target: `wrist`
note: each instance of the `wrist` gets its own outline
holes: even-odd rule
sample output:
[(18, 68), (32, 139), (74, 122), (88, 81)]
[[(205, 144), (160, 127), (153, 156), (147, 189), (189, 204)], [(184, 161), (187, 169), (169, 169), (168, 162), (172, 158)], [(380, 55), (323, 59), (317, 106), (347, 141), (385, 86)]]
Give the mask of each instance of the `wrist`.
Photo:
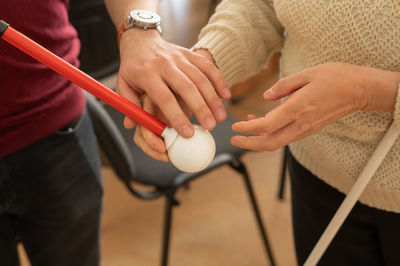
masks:
[(151, 30), (156, 30), (162, 36), (161, 21), (161, 17), (156, 13), (150, 11), (139, 9), (133, 9), (129, 14), (129, 15), (124, 22), (122, 22), (118, 30), (117, 38), (119, 43), (122, 36), (125, 32), (135, 28), (140, 29), (144, 31)]
[(370, 111), (383, 111), (390, 112), (394, 111), (396, 103), (397, 96), (399, 88), (400, 78), (400, 72), (396, 72), (381, 70), (377, 70), (380, 72), (373, 76), (378, 77), (378, 78), (375, 82), (371, 82), (369, 88), (370, 93), (369, 102), (365, 110)]
[(125, 46), (130, 46), (131, 44), (135, 44), (135, 46), (146, 45), (146, 43), (159, 41), (163, 39), (159, 32), (155, 29), (149, 29), (145, 30), (138, 28), (130, 28), (129, 30), (125, 31), (122, 35), (120, 39), (120, 43), (119, 44), (120, 50), (123, 50)]

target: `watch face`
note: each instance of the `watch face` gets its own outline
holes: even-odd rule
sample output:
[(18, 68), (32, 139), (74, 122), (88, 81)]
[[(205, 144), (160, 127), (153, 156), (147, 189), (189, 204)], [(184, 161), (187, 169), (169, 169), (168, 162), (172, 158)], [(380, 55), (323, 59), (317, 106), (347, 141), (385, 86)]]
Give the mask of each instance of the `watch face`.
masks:
[(159, 15), (155, 13), (144, 10), (135, 10), (131, 11), (130, 15), (133, 21), (133, 23), (138, 23), (143, 24), (147, 26), (156, 26), (160, 24), (161, 19)]

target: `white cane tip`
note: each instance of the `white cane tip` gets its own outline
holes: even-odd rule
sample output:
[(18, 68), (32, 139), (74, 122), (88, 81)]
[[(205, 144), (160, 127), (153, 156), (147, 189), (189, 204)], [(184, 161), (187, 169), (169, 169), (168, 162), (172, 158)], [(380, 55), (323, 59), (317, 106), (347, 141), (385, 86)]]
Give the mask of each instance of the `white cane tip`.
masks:
[(191, 172), (191, 173), (200, 171), (206, 168), (212, 161), (214, 157), (216, 148), (214, 139), (210, 132), (204, 129), (198, 125), (193, 125), (194, 129), (194, 135), (189, 138), (184, 138), (180, 135), (171, 133), (169, 135), (172, 137), (164, 136), (167, 147), (169, 157), (173, 165), (180, 170), (184, 172)]

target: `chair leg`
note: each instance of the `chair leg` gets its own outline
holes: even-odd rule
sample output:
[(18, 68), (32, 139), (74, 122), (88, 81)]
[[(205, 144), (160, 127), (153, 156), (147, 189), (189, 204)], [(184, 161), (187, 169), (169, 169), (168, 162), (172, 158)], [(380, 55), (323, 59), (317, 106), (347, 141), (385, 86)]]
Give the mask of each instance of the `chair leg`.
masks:
[(174, 197), (174, 191), (173, 193), (167, 194), (166, 197), (165, 215), (164, 219), (163, 238), (162, 256), (161, 261), (161, 266), (167, 266), (168, 264), (168, 257), (169, 251), (170, 237), (171, 229), (172, 217), (172, 213), (173, 207), (179, 204), (179, 203)]
[(279, 200), (283, 200), (284, 196), (284, 191), (286, 180), (287, 161), (288, 151), (288, 146), (285, 146), (284, 148), (284, 152), (282, 160), (281, 169), (280, 185), (279, 186), (278, 198)]
[(270, 247), (269, 241), (267, 235), (259, 209), (255, 196), (251, 183), (248, 173), (245, 166), (244, 165), (241, 161), (237, 160), (237, 161), (231, 164), (230, 165), (243, 176), (247, 190), (253, 209), (261, 235), (263, 240), (267, 256), (270, 262), (270, 266), (275, 266), (275, 262), (272, 251)]

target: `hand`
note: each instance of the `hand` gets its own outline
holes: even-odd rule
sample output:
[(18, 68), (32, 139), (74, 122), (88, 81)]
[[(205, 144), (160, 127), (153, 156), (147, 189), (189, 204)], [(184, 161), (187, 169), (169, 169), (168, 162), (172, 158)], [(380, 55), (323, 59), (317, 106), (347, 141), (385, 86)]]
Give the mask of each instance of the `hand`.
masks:
[(236, 123), (232, 126), (233, 130), (238, 132), (257, 135), (248, 137), (242, 136), (234, 136), (231, 140), (232, 144), (239, 147), (254, 150), (262, 150), (273, 151), (289, 143), (303, 138), (319, 131), (326, 126), (351, 113), (359, 110), (370, 111), (393, 111), (395, 104), (400, 77), (399, 73), (341, 63), (329, 63), (310, 68), (282, 79), (263, 94), (265, 100), (276, 100), (291, 95), (286, 101), (263, 117), (258, 118), (252, 115), (248, 116), (248, 121), (243, 121)]
[[(164, 41), (156, 30), (146, 31), (132, 28), (126, 31), (121, 37), (120, 46), (121, 64), (117, 88), (118, 93), (136, 104), (140, 105), (139, 97), (144, 94), (148, 94), (174, 129), (184, 137), (191, 137), (193, 133), (192, 125), (179, 104), (177, 98), (181, 98), (194, 113), (202, 126), (210, 130), (214, 128), (217, 121), (223, 121), (226, 117), (226, 113), (220, 98), (228, 99), (230, 94), (227, 84), (214, 64), (202, 56), (182, 47)], [(136, 124), (126, 117), (124, 124), (126, 128), (132, 128)]]
[[(134, 137), (134, 141), (138, 147), (142, 149), (146, 154), (155, 159), (163, 161), (170, 161), (166, 151), (166, 147), (164, 142), (162, 138), (153, 133), (141, 125), (137, 125)], [(147, 95), (143, 95), (143, 109), (149, 113), (154, 115), (163, 121), (167, 123), (167, 126), (171, 127), (172, 126), (165, 121), (167, 121), (165, 117), (161, 112), (154, 102)], [(177, 97), (178, 104), (183, 111), (186, 117), (190, 117), (193, 113), (190, 109), (180, 97)], [(195, 50), (195, 52), (213, 62), (213, 58), (210, 53), (206, 50), (202, 49)]]
[[(166, 151), (166, 147), (162, 137), (159, 136), (150, 131), (143, 126), (139, 124), (136, 127), (136, 129), (134, 137), (134, 141), (138, 147), (142, 149), (146, 154), (155, 159), (166, 162), (169, 161), (169, 158)], [(142, 100), (143, 102), (143, 109), (149, 113), (154, 115), (166, 123), (170, 127), (160, 110), (150, 98), (148, 95), (144, 95)], [(178, 99), (178, 103), (181, 107), (187, 117), (189, 117), (191, 112), (187, 105), (180, 99)]]

